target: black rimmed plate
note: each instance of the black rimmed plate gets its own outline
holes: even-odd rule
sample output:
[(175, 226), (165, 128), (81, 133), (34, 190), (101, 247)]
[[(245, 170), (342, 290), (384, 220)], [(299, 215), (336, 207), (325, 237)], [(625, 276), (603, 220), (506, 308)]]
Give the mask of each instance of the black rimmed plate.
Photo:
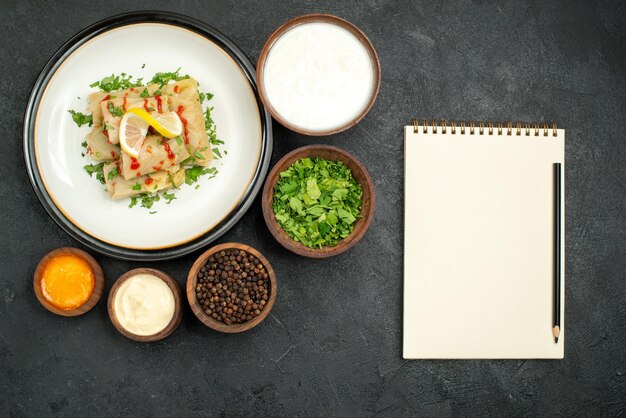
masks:
[[(232, 41), (210, 26), (185, 16), (160, 12), (139, 12), (120, 15), (98, 22), (77, 34), (58, 50), (44, 68), (33, 89), (26, 111), (24, 129), (24, 148), (26, 164), (33, 187), (39, 199), (52, 218), (69, 234), (81, 243), (99, 252), (117, 258), (133, 260), (160, 260), (178, 257), (203, 247), (220, 237), (240, 219), (253, 202), (266, 176), (272, 149), (271, 119), (258, 97), (254, 68), (246, 56)], [(177, 198), (168, 205), (163, 198), (148, 209), (138, 206), (129, 209), (129, 200), (110, 200), (99, 182), (88, 176), (83, 167), (93, 162), (83, 152), (81, 145), (90, 128), (76, 126), (67, 110), (73, 109), (87, 113), (87, 95), (95, 90), (88, 85), (111, 74), (127, 73), (133, 76), (149, 78), (156, 72), (173, 71), (180, 67), (181, 74), (188, 74), (199, 81), (201, 90), (215, 95), (205, 106), (213, 107), (212, 115), (217, 127), (218, 138), (224, 141), (221, 158), (211, 163), (219, 172), (214, 178), (202, 177), (196, 185), (185, 185), (175, 192)]]

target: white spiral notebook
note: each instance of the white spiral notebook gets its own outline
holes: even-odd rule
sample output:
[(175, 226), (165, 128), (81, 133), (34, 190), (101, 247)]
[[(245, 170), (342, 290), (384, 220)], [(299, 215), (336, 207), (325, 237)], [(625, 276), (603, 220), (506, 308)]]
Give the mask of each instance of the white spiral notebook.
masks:
[[(403, 356), (407, 359), (449, 359), (564, 358), (564, 329), (556, 343), (552, 334), (554, 297), (555, 249), (555, 186), (553, 163), (561, 163), (564, 172), (564, 130), (548, 125), (473, 123), (417, 123), (405, 127), (405, 208)], [(562, 329), (564, 324), (564, 210), (561, 209), (560, 249), (561, 293), (560, 313)], [(562, 183), (560, 208), (564, 208), (564, 187)]]

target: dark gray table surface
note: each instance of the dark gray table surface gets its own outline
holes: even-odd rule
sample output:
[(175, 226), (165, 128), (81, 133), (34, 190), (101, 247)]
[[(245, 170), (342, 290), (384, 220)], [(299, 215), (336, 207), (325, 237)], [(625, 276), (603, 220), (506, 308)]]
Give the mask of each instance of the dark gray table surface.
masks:
[[(530, 2), (447, 1), (250, 2), (212, 1), (159, 2), (110, 0), (102, 2), (3, 1), (1, 5), (0, 114), (0, 209), (2, 236), (0, 248), (0, 416), (222, 415), (227, 416), (460, 416), (513, 415), (624, 416), (626, 394), (626, 140), (625, 136), (626, 48), (625, 3), (618, 1)], [(376, 105), (359, 125), (339, 135), (316, 139), (296, 135), (275, 123), (273, 162), (292, 149), (310, 143), (331, 143), (353, 152), (369, 169), (378, 195), (376, 218), (362, 242), (348, 253), (322, 262), (301, 258), (279, 247), (263, 223), (259, 200), (220, 242), (239, 241), (256, 247), (270, 259), (278, 275), (280, 289), (274, 310), (262, 325), (244, 335), (222, 335), (208, 330), (186, 308), (181, 326), (170, 338), (155, 344), (137, 344), (118, 335), (107, 317), (105, 297), (92, 312), (77, 318), (61, 318), (48, 313), (37, 303), (32, 290), (32, 273), (39, 258), (56, 247), (78, 245), (49, 218), (32, 191), (23, 162), (22, 131), (24, 109), (35, 78), (51, 54), (72, 35), (93, 22), (120, 12), (145, 9), (170, 10), (193, 16), (225, 32), (255, 63), (265, 39), (280, 23), (300, 14), (319, 12), (333, 13), (352, 21), (371, 38), (382, 63), (382, 85)], [(403, 127), (413, 116), (470, 120), (556, 121), (566, 129), (566, 347), (563, 361), (406, 361), (402, 359)], [(105, 295), (115, 278), (127, 270), (146, 264), (114, 260), (92, 252), (106, 273)], [(170, 273), (182, 285), (197, 253), (172, 261), (149, 264)]]

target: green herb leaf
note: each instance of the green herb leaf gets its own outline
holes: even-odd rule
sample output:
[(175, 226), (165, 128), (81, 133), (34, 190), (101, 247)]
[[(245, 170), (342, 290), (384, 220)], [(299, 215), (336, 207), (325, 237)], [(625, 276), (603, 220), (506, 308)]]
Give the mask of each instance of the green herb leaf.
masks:
[(145, 208), (149, 209), (153, 206), (154, 202), (161, 200), (159, 195), (155, 193), (156, 194), (154, 194), (145, 193), (138, 196), (141, 198), (141, 206)]
[(80, 112), (79, 112), (72, 110), (68, 110), (68, 111), (72, 116), (73, 121), (75, 122), (78, 127), (80, 127), (83, 125), (87, 125), (91, 127), (93, 123), (92, 115), (86, 115)]
[(138, 183), (136, 183), (132, 186), (132, 190), (139, 191), (137, 190), (141, 190), (142, 187), (140, 183), (136, 182)]
[(84, 165), (84, 170), (90, 175), (88, 176), (92, 177), (94, 173), (96, 175), (96, 179), (102, 183), (103, 184), (105, 184), (104, 173), (103, 175), (103, 171), (104, 161), (103, 163)]
[(167, 204), (170, 204), (172, 200), (176, 199), (176, 197), (174, 193), (169, 193), (166, 191), (164, 191), (163, 196), (166, 201)]
[(185, 169), (185, 183), (190, 185), (198, 181), (200, 177), (207, 174), (211, 174), (211, 179), (216, 175), (218, 171), (215, 167), (207, 167), (196, 166)]
[(115, 107), (112, 102), (109, 102), (107, 107), (110, 113), (114, 116), (120, 117), (124, 115), (124, 110), (122, 106)]
[(85, 148), (89, 145), (88, 144), (87, 141), (83, 141), (81, 144), (82, 147)]
[(145, 98), (149, 96), (149, 93), (147, 88), (145, 89), (141, 92), (140, 97)]
[(117, 167), (114, 167), (110, 172), (109, 170), (108, 176), (107, 174), (108, 180), (113, 180), (119, 174), (118, 171)]
[(190, 78), (190, 75), (180, 75), (179, 72), (181, 68), (179, 67), (176, 71), (172, 72), (157, 72), (149, 82), (148, 84), (158, 84), (160, 88), (167, 84), (171, 81), (177, 81)]
[(302, 158), (280, 173), (278, 181), (274, 188), (273, 209), (276, 220), (291, 238), (311, 248), (320, 248), (334, 245), (352, 233), (355, 221), (359, 218), (362, 205), (362, 188), (354, 179), (351, 172), (342, 162), (325, 160), (321, 158)]
[(135, 206), (137, 204), (138, 198), (137, 196), (132, 196), (131, 199), (131, 201), (128, 207), (131, 208)]
[(142, 79), (137, 79), (134, 83), (132, 80), (132, 76), (125, 74), (127, 73), (122, 73), (118, 76), (113, 74), (91, 84), (90, 83), (90, 87), (96, 87), (103, 91), (108, 92), (119, 90), (124, 90), (133, 87), (139, 87), (142, 83)]

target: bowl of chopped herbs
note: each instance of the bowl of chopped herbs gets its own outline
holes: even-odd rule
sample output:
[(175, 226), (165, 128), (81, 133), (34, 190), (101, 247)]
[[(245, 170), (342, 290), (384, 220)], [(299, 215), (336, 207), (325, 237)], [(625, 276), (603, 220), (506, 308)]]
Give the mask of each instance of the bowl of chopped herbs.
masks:
[(296, 149), (283, 157), (273, 168), (269, 174), (263, 189), (262, 204), (264, 218), (269, 230), (279, 243), (287, 249), (299, 255), (314, 258), (327, 258), (344, 252), (352, 247), (362, 238), (369, 226), (374, 215), (375, 195), (372, 181), (365, 167), (351, 154), (339, 148), (325, 145), (311, 145)]

